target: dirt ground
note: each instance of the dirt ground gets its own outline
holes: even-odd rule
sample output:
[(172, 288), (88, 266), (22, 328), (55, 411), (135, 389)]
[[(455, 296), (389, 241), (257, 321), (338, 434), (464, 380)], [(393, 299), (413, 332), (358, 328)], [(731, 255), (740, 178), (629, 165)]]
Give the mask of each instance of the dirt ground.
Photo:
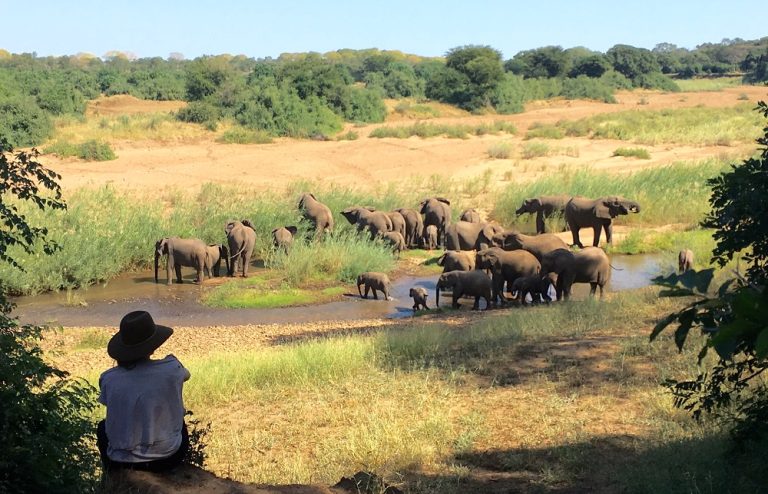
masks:
[[(685, 93), (625, 92), (617, 94), (617, 104), (583, 101), (556, 100), (530, 103), (524, 113), (504, 116), (454, 116), (432, 119), (428, 122), (474, 124), (502, 120), (513, 123), (519, 129), (516, 136), (505, 134), (460, 139), (440, 138), (377, 139), (367, 137), (371, 131), (381, 125), (411, 125), (416, 120), (405, 120), (395, 112), (386, 123), (352, 128), (360, 137), (352, 141), (321, 141), (278, 139), (274, 143), (253, 145), (220, 144), (212, 140), (177, 144), (144, 141), (112, 142), (118, 158), (108, 162), (89, 162), (45, 156), (42, 162), (61, 174), (63, 188), (111, 183), (121, 188), (136, 189), (150, 193), (170, 187), (194, 189), (207, 182), (238, 184), (267, 189), (280, 188), (294, 181), (305, 180), (346, 185), (363, 186), (435, 175), (460, 180), (480, 176), (490, 168), (493, 180), (528, 180), (563, 164), (569, 167), (587, 166), (619, 172), (625, 172), (672, 162), (741, 152), (742, 148), (713, 146), (699, 147), (670, 145), (648, 146), (652, 159), (638, 160), (611, 156), (614, 150), (628, 144), (622, 141), (571, 138), (556, 141), (556, 148), (578, 151), (528, 160), (521, 167), (519, 158), (491, 160), (487, 152), (491, 145), (504, 140), (519, 149), (528, 126), (537, 122), (546, 123), (583, 118), (597, 113), (700, 106), (727, 107), (742, 102), (739, 98), (746, 94), (751, 102), (766, 98), (768, 92), (762, 87), (743, 86), (712, 92)], [(179, 102), (147, 102), (128, 97), (114, 97), (93, 102), (89, 114), (128, 114), (170, 111), (179, 107)]]

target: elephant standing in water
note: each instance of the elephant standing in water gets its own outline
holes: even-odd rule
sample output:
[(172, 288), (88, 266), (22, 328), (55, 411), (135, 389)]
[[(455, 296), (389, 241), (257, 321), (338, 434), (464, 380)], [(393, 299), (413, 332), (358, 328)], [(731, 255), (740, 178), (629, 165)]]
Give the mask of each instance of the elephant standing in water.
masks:
[(154, 264), (155, 282), (158, 283), (158, 270), (159, 260), (161, 256), (166, 256), (167, 285), (172, 285), (172, 271), (175, 271), (177, 283), (182, 283), (181, 266), (188, 266), (196, 269), (197, 275), (195, 282), (202, 283), (206, 264), (207, 252), (207, 245), (202, 240), (196, 239), (187, 239), (175, 237), (164, 238), (156, 242), (154, 256)]
[(553, 195), (551, 196), (541, 196), (534, 198), (525, 199), (522, 204), (515, 212), (518, 215), (529, 213), (536, 213), (536, 234), (546, 233), (545, 220), (556, 215), (563, 215), (566, 205), (571, 198), (571, 195)]
[(237, 271), (241, 272), (243, 277), (247, 277), (251, 258), (255, 243), (256, 237), (255, 231), (250, 221), (245, 219), (241, 221), (229, 221), (225, 227), (230, 254), (230, 263), (228, 275), (233, 277)]
[(593, 200), (582, 197), (574, 197), (566, 204), (565, 213), (565, 219), (572, 233), (574, 246), (584, 247), (579, 238), (579, 232), (580, 228), (592, 227), (594, 233), (593, 246), (598, 247), (600, 238), (601, 230), (605, 230), (607, 244), (612, 242), (612, 219), (620, 215), (626, 215), (630, 213), (639, 213), (640, 207), (638, 203), (618, 196), (607, 196)]
[(689, 249), (684, 249), (679, 252), (678, 259), (678, 270), (681, 274), (689, 270), (693, 269), (694, 257), (694, 253)]
[(470, 271), (452, 271), (444, 273), (439, 277), (436, 286), (436, 306), (439, 306), (439, 295), (441, 289), (452, 288), (452, 307), (457, 309), (460, 305), (457, 300), (463, 296), (467, 296), (474, 297), (474, 301), (473, 310), (479, 310), (479, 298), (484, 298), (486, 302), (486, 310), (490, 309), (491, 292), (492, 288), (491, 284), (491, 280), (484, 272), (477, 270)]
[(538, 275), (541, 268), (540, 263), (534, 255), (522, 249), (518, 250), (507, 251), (497, 247), (492, 247), (476, 252), (476, 269), (480, 270), (489, 269), (492, 274), (492, 299), (494, 303), (498, 302), (505, 304), (507, 300), (504, 295), (504, 284), (510, 292), (512, 284), (519, 278)]
[(567, 249), (558, 249), (545, 255), (541, 263), (541, 271), (542, 275), (553, 273), (557, 275), (556, 287), (557, 299), (569, 299), (571, 292), (572, 283), (590, 283), (590, 295), (594, 296), (596, 289), (600, 287), (600, 297), (603, 297), (604, 286), (609, 282), (611, 273), (610, 261), (604, 250), (598, 247), (586, 247), (579, 251), (573, 252)]
[(318, 201), (313, 193), (305, 193), (300, 196), (298, 203), (298, 209), (302, 212), (302, 216), (307, 220), (311, 222), (315, 230), (314, 238), (317, 239), (325, 232), (332, 232), (334, 225), (334, 217), (329, 207)]
[[(372, 291), (374, 299), (378, 300), (377, 290), (382, 292), (385, 300), (391, 300), (390, 293), (392, 287), (390, 279), (385, 273), (377, 272), (364, 272), (357, 276), (357, 288), (361, 297), (367, 299), (369, 291)], [(361, 286), (364, 286), (364, 294), (361, 290)]]
[(226, 268), (226, 272), (229, 273), (229, 257), (227, 247), (222, 244), (209, 244), (206, 249), (207, 251), (207, 255), (205, 265), (205, 274), (210, 277), (214, 276), (218, 277), (220, 274), (220, 269), (221, 261), (224, 260)]

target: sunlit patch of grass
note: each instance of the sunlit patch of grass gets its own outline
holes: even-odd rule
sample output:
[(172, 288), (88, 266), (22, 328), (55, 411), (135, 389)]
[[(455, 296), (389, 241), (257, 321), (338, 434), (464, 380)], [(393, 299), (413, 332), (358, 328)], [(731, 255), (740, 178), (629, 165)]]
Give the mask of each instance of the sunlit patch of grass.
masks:
[(501, 143), (496, 143), (490, 146), (487, 151), (489, 157), (495, 159), (507, 159), (511, 156), (512, 152), (512, 144), (507, 142), (499, 142)]
[(533, 158), (546, 156), (551, 153), (551, 149), (548, 144), (540, 141), (532, 141), (523, 144), (521, 152), (522, 159), (533, 159)]
[(105, 349), (112, 335), (98, 330), (83, 330), (75, 345), (75, 350), (98, 350)]
[(647, 149), (641, 148), (626, 148), (622, 147), (617, 149), (613, 152), (612, 156), (616, 157), (616, 156), (637, 158), (640, 159), (650, 159), (650, 154)]
[(415, 136), (426, 138), (442, 136), (453, 138), (465, 139), (472, 135), (500, 134), (501, 133), (513, 134), (517, 131), (515, 126), (510, 123), (502, 121), (497, 121), (490, 124), (466, 125), (458, 124), (454, 125), (442, 124), (437, 124), (420, 122), (409, 126), (384, 126), (374, 129), (369, 135), (369, 137), (376, 138), (407, 138)]
[(115, 140), (155, 140), (163, 142), (188, 142), (205, 137), (212, 138), (215, 134), (198, 125), (180, 122), (169, 113), (142, 114), (110, 116), (94, 116), (79, 120), (63, 117), (55, 119), (55, 139), (63, 141), (80, 142), (91, 140), (109, 142)]
[(736, 87), (742, 84), (742, 79), (739, 75), (738, 77), (701, 78), (681, 79), (676, 79), (675, 82), (683, 92), (721, 91), (723, 89), (734, 87)]
[(229, 308), (272, 308), (298, 306), (328, 302), (338, 299), (345, 291), (345, 287), (329, 287), (321, 289), (305, 289), (286, 287), (281, 287), (273, 289), (250, 285), (234, 281), (219, 286), (204, 297), (203, 302), (210, 307)]

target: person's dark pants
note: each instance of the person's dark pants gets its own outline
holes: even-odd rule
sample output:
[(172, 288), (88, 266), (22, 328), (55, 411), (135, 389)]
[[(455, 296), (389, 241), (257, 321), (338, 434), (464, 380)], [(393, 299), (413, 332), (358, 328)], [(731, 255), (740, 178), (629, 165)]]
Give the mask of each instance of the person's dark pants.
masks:
[(174, 454), (169, 457), (150, 461), (133, 463), (119, 462), (110, 459), (107, 454), (109, 442), (105, 430), (105, 421), (103, 420), (98, 423), (97, 430), (97, 444), (104, 470), (107, 471), (118, 469), (130, 469), (154, 472), (161, 472), (169, 470), (181, 464), (189, 448), (189, 439), (188, 432), (185, 422), (182, 427), (182, 441), (180, 447)]

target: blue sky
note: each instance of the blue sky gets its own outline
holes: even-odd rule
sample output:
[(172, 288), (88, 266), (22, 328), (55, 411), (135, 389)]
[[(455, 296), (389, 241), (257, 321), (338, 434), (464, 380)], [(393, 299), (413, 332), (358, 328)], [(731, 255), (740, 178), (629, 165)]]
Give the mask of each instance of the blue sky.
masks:
[(470, 44), (489, 45), (501, 51), (506, 60), (523, 50), (552, 45), (568, 48), (582, 46), (603, 52), (618, 43), (651, 49), (661, 41), (692, 49), (704, 42), (719, 42), (725, 38), (757, 39), (768, 35), (766, 0), (685, 0), (585, 1), (571, 0), (508, 1), (492, 0), (459, 1), (447, 0), (391, 0), (376, 2), (339, 0), (257, 1), (133, 0), (129, 2), (86, 0), (0, 0), (3, 22), (0, 31), (0, 48), (13, 53), (35, 52), (40, 56), (74, 55), (82, 51), (100, 56), (112, 50), (130, 52), (139, 57), (167, 57), (174, 51), (190, 59), (202, 55), (233, 54), (257, 58), (276, 57), (285, 52), (325, 52), (345, 48), (395, 50), (426, 56), (440, 56), (453, 47)]

